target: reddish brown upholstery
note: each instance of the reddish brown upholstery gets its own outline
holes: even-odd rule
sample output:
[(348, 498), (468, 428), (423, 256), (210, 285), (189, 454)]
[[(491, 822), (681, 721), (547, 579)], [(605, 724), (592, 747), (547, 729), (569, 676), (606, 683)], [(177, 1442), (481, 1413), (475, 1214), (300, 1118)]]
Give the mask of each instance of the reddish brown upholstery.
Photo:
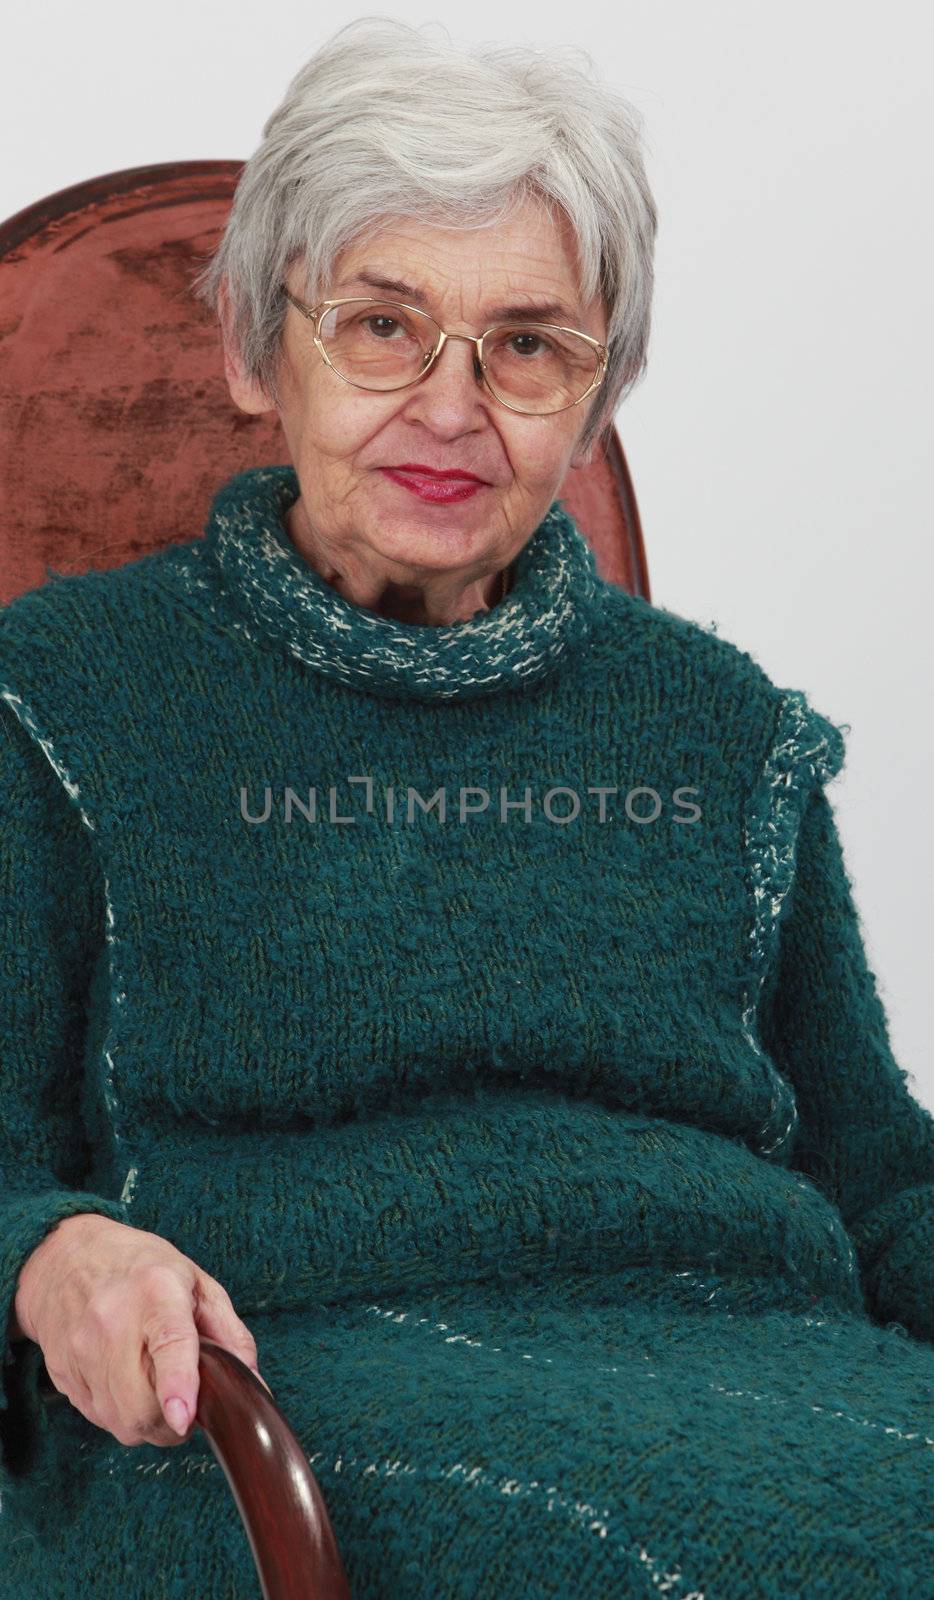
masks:
[[(275, 412), (250, 417), (234, 406), (224, 379), (219, 328), (207, 307), (190, 293), (190, 282), (219, 240), (242, 164), (235, 161), (194, 161), (118, 171), (60, 191), (10, 218), (0, 232), (0, 604), (46, 581), (48, 565), (60, 573), (118, 566), (160, 546), (200, 535), (213, 494), (226, 478), (247, 467), (290, 459)], [(647, 569), (637, 507), (622, 447), (614, 431), (609, 450), (586, 469), (570, 472), (560, 493), (594, 549), (601, 573), (608, 579), (649, 598)]]

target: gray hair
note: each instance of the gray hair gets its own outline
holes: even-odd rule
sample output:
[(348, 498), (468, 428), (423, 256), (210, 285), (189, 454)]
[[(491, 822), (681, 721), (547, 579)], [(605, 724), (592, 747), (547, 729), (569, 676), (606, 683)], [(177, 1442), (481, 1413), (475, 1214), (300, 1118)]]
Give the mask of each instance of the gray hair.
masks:
[(281, 103), (264, 124), (262, 142), (243, 167), (219, 248), (192, 282), (193, 293), (217, 310), (220, 279), (227, 277), (236, 340), (245, 371), (279, 404), (278, 370), (285, 309), (279, 285), (292, 262), (303, 258), (311, 302), (325, 296), (336, 256), (363, 232), (402, 216), (464, 230), (492, 226), (531, 195), (565, 212), (576, 237), (583, 299), (601, 296), (607, 319), (608, 370), (579, 440), (585, 446), (612, 425), (614, 412), (645, 370), (650, 326), (657, 213), (640, 152), (643, 118), (621, 95), (597, 81), (591, 56), (575, 47), (541, 49), (511, 44), (458, 45), (388, 16), (364, 16), (341, 28), (292, 78)]

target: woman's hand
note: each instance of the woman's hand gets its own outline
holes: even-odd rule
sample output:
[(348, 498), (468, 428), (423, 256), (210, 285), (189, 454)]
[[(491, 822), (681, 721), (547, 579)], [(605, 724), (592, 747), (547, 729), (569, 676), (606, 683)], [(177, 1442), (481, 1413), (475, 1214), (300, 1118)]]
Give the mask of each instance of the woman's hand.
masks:
[(199, 1384), (200, 1335), (214, 1340), (247, 1364), (258, 1376), (256, 1343), (222, 1286), (161, 1236), (89, 1212), (62, 1219), (29, 1255), (20, 1272), (14, 1306), (15, 1318), (24, 1335), (40, 1345), (51, 1381), (89, 1421), (113, 1434), (123, 1445), (177, 1444), (186, 1438), (194, 1424)]

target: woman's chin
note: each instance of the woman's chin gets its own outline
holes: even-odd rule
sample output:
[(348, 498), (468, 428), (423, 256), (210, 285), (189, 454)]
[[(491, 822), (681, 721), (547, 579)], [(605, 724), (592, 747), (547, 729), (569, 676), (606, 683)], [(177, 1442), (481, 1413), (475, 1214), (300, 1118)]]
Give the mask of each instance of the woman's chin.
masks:
[(389, 496), (379, 495), (374, 506), (371, 524), (373, 549), (383, 556), (448, 566), (452, 552), (456, 551), (460, 560), (481, 557), (490, 547), (495, 524), (489, 513), (491, 491), (487, 489), (484, 494), (445, 506), (431, 505), (401, 489)]

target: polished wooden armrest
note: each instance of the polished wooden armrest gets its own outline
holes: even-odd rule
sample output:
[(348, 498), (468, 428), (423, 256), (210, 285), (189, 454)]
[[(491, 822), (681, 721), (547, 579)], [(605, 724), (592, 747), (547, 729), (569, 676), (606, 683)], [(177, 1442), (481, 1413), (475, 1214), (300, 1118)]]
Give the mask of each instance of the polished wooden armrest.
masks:
[[(298, 1438), (268, 1391), (244, 1363), (217, 1342), (201, 1337), (196, 1424), (202, 1428), (230, 1486), (252, 1550), (264, 1600), (350, 1600), (350, 1592), (323, 1496)], [(53, 1387), (40, 1383), (43, 1400), (49, 1403), (67, 1398)]]
[(299, 1440), (268, 1391), (242, 1361), (216, 1342), (201, 1337), (200, 1384), (196, 1418), (228, 1479), (253, 1552), (265, 1600), (350, 1600), (349, 1587), (321, 1492)]

